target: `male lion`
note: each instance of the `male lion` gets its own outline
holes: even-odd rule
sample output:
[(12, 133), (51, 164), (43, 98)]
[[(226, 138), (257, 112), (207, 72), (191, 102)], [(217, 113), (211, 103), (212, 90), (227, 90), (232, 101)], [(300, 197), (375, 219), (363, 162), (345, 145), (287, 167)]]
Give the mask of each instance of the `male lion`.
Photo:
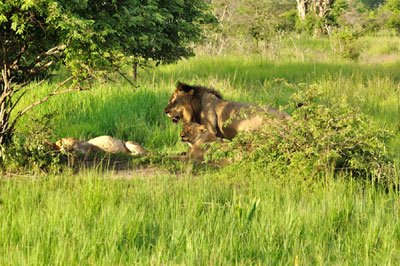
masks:
[[(271, 107), (260, 108), (256, 104), (228, 101), (223, 99), (220, 93), (211, 89), (198, 86), (193, 86), (181, 83), (178, 83), (177, 88), (171, 96), (167, 105), (164, 110), (167, 116), (171, 118), (175, 123), (182, 119), (185, 122), (195, 122), (205, 126), (211, 133), (219, 137), (230, 139), (236, 136), (239, 131), (244, 130), (255, 130), (259, 128), (263, 121), (263, 114), (268, 113), (280, 119), (284, 119), (290, 117), (287, 113)], [(229, 123), (224, 123), (229, 119)]]
[(221, 142), (223, 139), (216, 137), (216, 135), (207, 130), (205, 126), (197, 123), (191, 122), (187, 123), (183, 122), (183, 130), (180, 135), (182, 142), (188, 143), (189, 147), (187, 152), (185, 156), (172, 157), (184, 161), (192, 160), (197, 163), (202, 163), (204, 160), (204, 155), (208, 149), (210, 143), (215, 142)]
[(53, 143), (46, 141), (46, 143), (55, 149), (68, 152), (71, 151), (77, 152), (82, 154), (86, 154), (92, 152), (97, 152), (101, 151), (109, 153), (123, 153), (133, 155), (142, 155), (146, 154), (146, 150), (139, 143), (132, 141), (123, 141), (119, 139), (109, 136), (101, 136), (94, 138), (87, 141), (81, 141), (74, 138), (63, 138), (55, 143)]

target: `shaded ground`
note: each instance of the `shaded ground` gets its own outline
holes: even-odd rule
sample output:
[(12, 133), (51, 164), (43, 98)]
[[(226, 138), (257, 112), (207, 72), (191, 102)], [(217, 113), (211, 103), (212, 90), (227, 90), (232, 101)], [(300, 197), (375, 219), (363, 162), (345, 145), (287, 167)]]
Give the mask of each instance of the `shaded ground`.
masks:
[(136, 177), (151, 177), (168, 174), (168, 172), (164, 170), (158, 168), (152, 167), (148, 167), (144, 168), (140, 168), (123, 170), (114, 170), (110, 171), (112, 179), (113, 178), (124, 178), (128, 179)]
[(73, 168), (75, 173), (85, 170), (95, 170), (107, 175), (108, 174), (113, 178), (122, 178), (145, 177), (150, 177), (160, 175), (164, 175), (168, 174), (168, 171), (162, 169), (147, 165), (136, 162), (141, 158), (126, 155), (122, 154), (108, 154), (100, 155), (80, 157), (71, 157), (67, 158), (69, 167), (70, 166)]

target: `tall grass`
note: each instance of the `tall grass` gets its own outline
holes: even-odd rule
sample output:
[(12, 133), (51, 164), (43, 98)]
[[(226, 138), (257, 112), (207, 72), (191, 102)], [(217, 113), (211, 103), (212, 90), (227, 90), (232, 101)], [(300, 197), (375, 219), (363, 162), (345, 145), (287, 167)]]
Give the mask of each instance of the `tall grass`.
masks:
[[(138, 141), (151, 149), (165, 149), (179, 142), (180, 126), (171, 123), (162, 112), (166, 105), (170, 94), (175, 88), (177, 81), (198, 84), (220, 90), (225, 99), (260, 103), (278, 107), (287, 104), (290, 96), (295, 90), (293, 83), (320, 84), (326, 92), (326, 100), (337, 97), (346, 97), (350, 103), (373, 117), (378, 123), (394, 132), (396, 137), (392, 146), (396, 154), (400, 151), (400, 126), (398, 118), (400, 114), (400, 63), (382, 65), (368, 65), (351, 62), (328, 63), (286, 60), (274, 61), (258, 57), (227, 56), (217, 57), (199, 56), (193, 59), (181, 61), (177, 64), (142, 70), (139, 74), (138, 89), (125, 82), (103, 84), (94, 84), (92, 90), (55, 97), (37, 108), (37, 114), (54, 113), (58, 114), (53, 121), (55, 133), (59, 137), (73, 137), (85, 139), (106, 134), (125, 139)], [(38, 94), (28, 95), (20, 108), (44, 96), (53, 86), (51, 82), (41, 87)], [(30, 116), (20, 123), (20, 130), (29, 128)]]
[(39, 264), (57, 264), (130, 265), (134, 264), (167, 265), (175, 264), (186, 265), (204, 264), (209, 265), (252, 264), (271, 265), (294, 264), (296, 256), (301, 265), (331, 264), (383, 265), (400, 263), (400, 249), (399, 194), (393, 191), (387, 192), (349, 180), (334, 180), (328, 177), (324, 182), (306, 185), (299, 179), (283, 184), (263, 173), (254, 173), (246, 178), (226, 173), (205, 175), (200, 178), (165, 176), (127, 180), (105, 178), (95, 172), (87, 172), (77, 176), (49, 176), (45, 178), (14, 179), (0, 180), (0, 264), (34, 265)]
[[(189, 165), (180, 175), (157, 174), (144, 178), (136, 175), (131, 179), (110, 178), (113, 174), (86, 170), (77, 174), (43, 175), (36, 177), (0, 179), (0, 265), (82, 264), (87, 265), (176, 265), (210, 265), (253, 264), (268, 265), (295, 264), (296, 258), (300, 265), (330, 264), (373, 265), (400, 265), (400, 197), (398, 188), (385, 190), (368, 182), (355, 181), (347, 176), (334, 176), (330, 171), (312, 184), (303, 175), (293, 180), (272, 178), (268, 173), (232, 168), (217, 170), (204, 169), (200, 176), (192, 176)], [(343, 97), (362, 112), (366, 113), (382, 127), (392, 130), (395, 136), (388, 146), (395, 161), (400, 159), (400, 63), (378, 64), (315, 60), (311, 57), (287, 56), (283, 54), (277, 61), (265, 56), (200, 56), (171, 65), (140, 70), (136, 88), (123, 80), (106, 84), (94, 83), (92, 90), (57, 96), (39, 106), (22, 119), (18, 125), (18, 131), (28, 131), (31, 125), (31, 117), (52, 113), (57, 114), (51, 122), (57, 137), (73, 137), (85, 139), (106, 134), (126, 140), (140, 141), (147, 149), (159, 151), (182, 150), (186, 149), (179, 141), (180, 124), (172, 124), (162, 112), (177, 81), (217, 88), (226, 99), (261, 103), (276, 106), (286, 105), (298, 83), (316, 84), (324, 88), (324, 102), (330, 106), (332, 98)], [(40, 87), (39, 91), (30, 94), (21, 101), (20, 109), (41, 98), (58, 83), (56, 79)], [(313, 46), (317, 52), (329, 51), (329, 43), (305, 39), (301, 43)]]

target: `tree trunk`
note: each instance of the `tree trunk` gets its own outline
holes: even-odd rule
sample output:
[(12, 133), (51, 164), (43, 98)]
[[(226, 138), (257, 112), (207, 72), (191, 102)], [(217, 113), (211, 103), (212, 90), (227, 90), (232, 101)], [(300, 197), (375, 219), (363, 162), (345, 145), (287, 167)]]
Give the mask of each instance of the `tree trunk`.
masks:
[(138, 65), (137, 63), (133, 63), (133, 69), (132, 67), (133, 72), (132, 73), (132, 77), (133, 81), (136, 81), (138, 77), (137, 68), (138, 70)]
[(295, 0), (297, 1), (297, 5), (298, 15), (301, 20), (304, 20), (307, 12), (308, 6), (308, 4), (309, 0)]
[(315, 15), (321, 18), (325, 17), (327, 15), (331, 8), (332, 3), (333, 5), (334, 0), (314, 0), (314, 11)]
[(1, 91), (0, 100), (0, 146), (6, 143), (10, 140), (11, 136), (9, 129), (10, 123), (9, 125), (10, 112), (9, 108), (11, 99), (10, 97), (12, 88), (11, 89), (11, 84), (9, 81), (9, 70), (5, 61), (3, 62), (2, 71), (2, 76), (1, 80), (2, 84), (0, 84), (0, 93)]
[(334, 2), (334, 0), (295, 0), (297, 1), (297, 5), (298, 15), (301, 20), (304, 20), (307, 13), (310, 9), (311, 9), (316, 16), (321, 17), (321, 18), (326, 16), (330, 10), (332, 5)]

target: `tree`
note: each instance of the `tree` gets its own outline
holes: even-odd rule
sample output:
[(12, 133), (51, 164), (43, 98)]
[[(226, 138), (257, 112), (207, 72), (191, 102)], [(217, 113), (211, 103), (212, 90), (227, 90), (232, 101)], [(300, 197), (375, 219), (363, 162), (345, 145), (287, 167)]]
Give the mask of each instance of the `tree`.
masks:
[(326, 32), (326, 28), (337, 24), (336, 19), (347, 5), (348, 0), (297, 0), (298, 17), (300, 18), (300, 28), (304, 28), (311, 33), (315, 35)]
[(297, 4), (298, 16), (301, 20), (304, 20), (306, 18), (306, 14), (308, 10), (308, 7), (311, 1), (312, 0), (296, 0)]
[(292, 30), (295, 24), (295, 13), (291, 12), (295, 9), (295, 3), (291, 0), (283, 0), (279, 1), (273, 0), (214, 0), (213, 3), (215, 17), (219, 23), (214, 25), (209, 31), (210, 32), (208, 40), (210, 45), (216, 47), (219, 53), (228, 46), (234, 44), (238, 44), (243, 45), (243, 41), (254, 40), (257, 44), (259, 40), (267, 43), (280, 32)]
[[(208, 5), (206, 0), (107, 0), (103, 1), (91, 0), (2, 0), (0, 4), (0, 58), (1, 66), (0, 89), (0, 145), (7, 143), (13, 135), (17, 121), (30, 109), (55, 95), (85, 88), (90, 80), (102, 77), (112, 71), (118, 71), (124, 65), (138, 59), (151, 60), (161, 63), (168, 63), (194, 54), (190, 44), (202, 37), (200, 25), (208, 17)], [(50, 77), (52, 72), (62, 65), (66, 68), (66, 77), (46, 97), (15, 113), (15, 108), (26, 93), (33, 90)]]
[(246, 0), (239, 7), (239, 12), (241, 17), (240, 24), (242, 25), (243, 31), (250, 34), (255, 41), (263, 40), (265, 41), (270, 39), (280, 31), (287, 30), (289, 22), (286, 13), (296, 6), (291, 1), (283, 0), (279, 1), (271, 0)]
[(400, 0), (388, 0), (384, 6), (384, 9), (388, 10), (390, 12), (390, 16), (387, 22), (386, 21), (386, 26), (391, 29), (395, 29), (396, 31), (400, 33)]
[(297, 2), (298, 15), (301, 20), (305, 20), (307, 12), (311, 12), (316, 16), (322, 18), (326, 16), (327, 15), (331, 9), (332, 5), (334, 2), (334, 0), (296, 0)]
[(369, 9), (374, 9), (382, 5), (386, 1), (384, 0), (356, 0), (362, 3), (364, 5)]

